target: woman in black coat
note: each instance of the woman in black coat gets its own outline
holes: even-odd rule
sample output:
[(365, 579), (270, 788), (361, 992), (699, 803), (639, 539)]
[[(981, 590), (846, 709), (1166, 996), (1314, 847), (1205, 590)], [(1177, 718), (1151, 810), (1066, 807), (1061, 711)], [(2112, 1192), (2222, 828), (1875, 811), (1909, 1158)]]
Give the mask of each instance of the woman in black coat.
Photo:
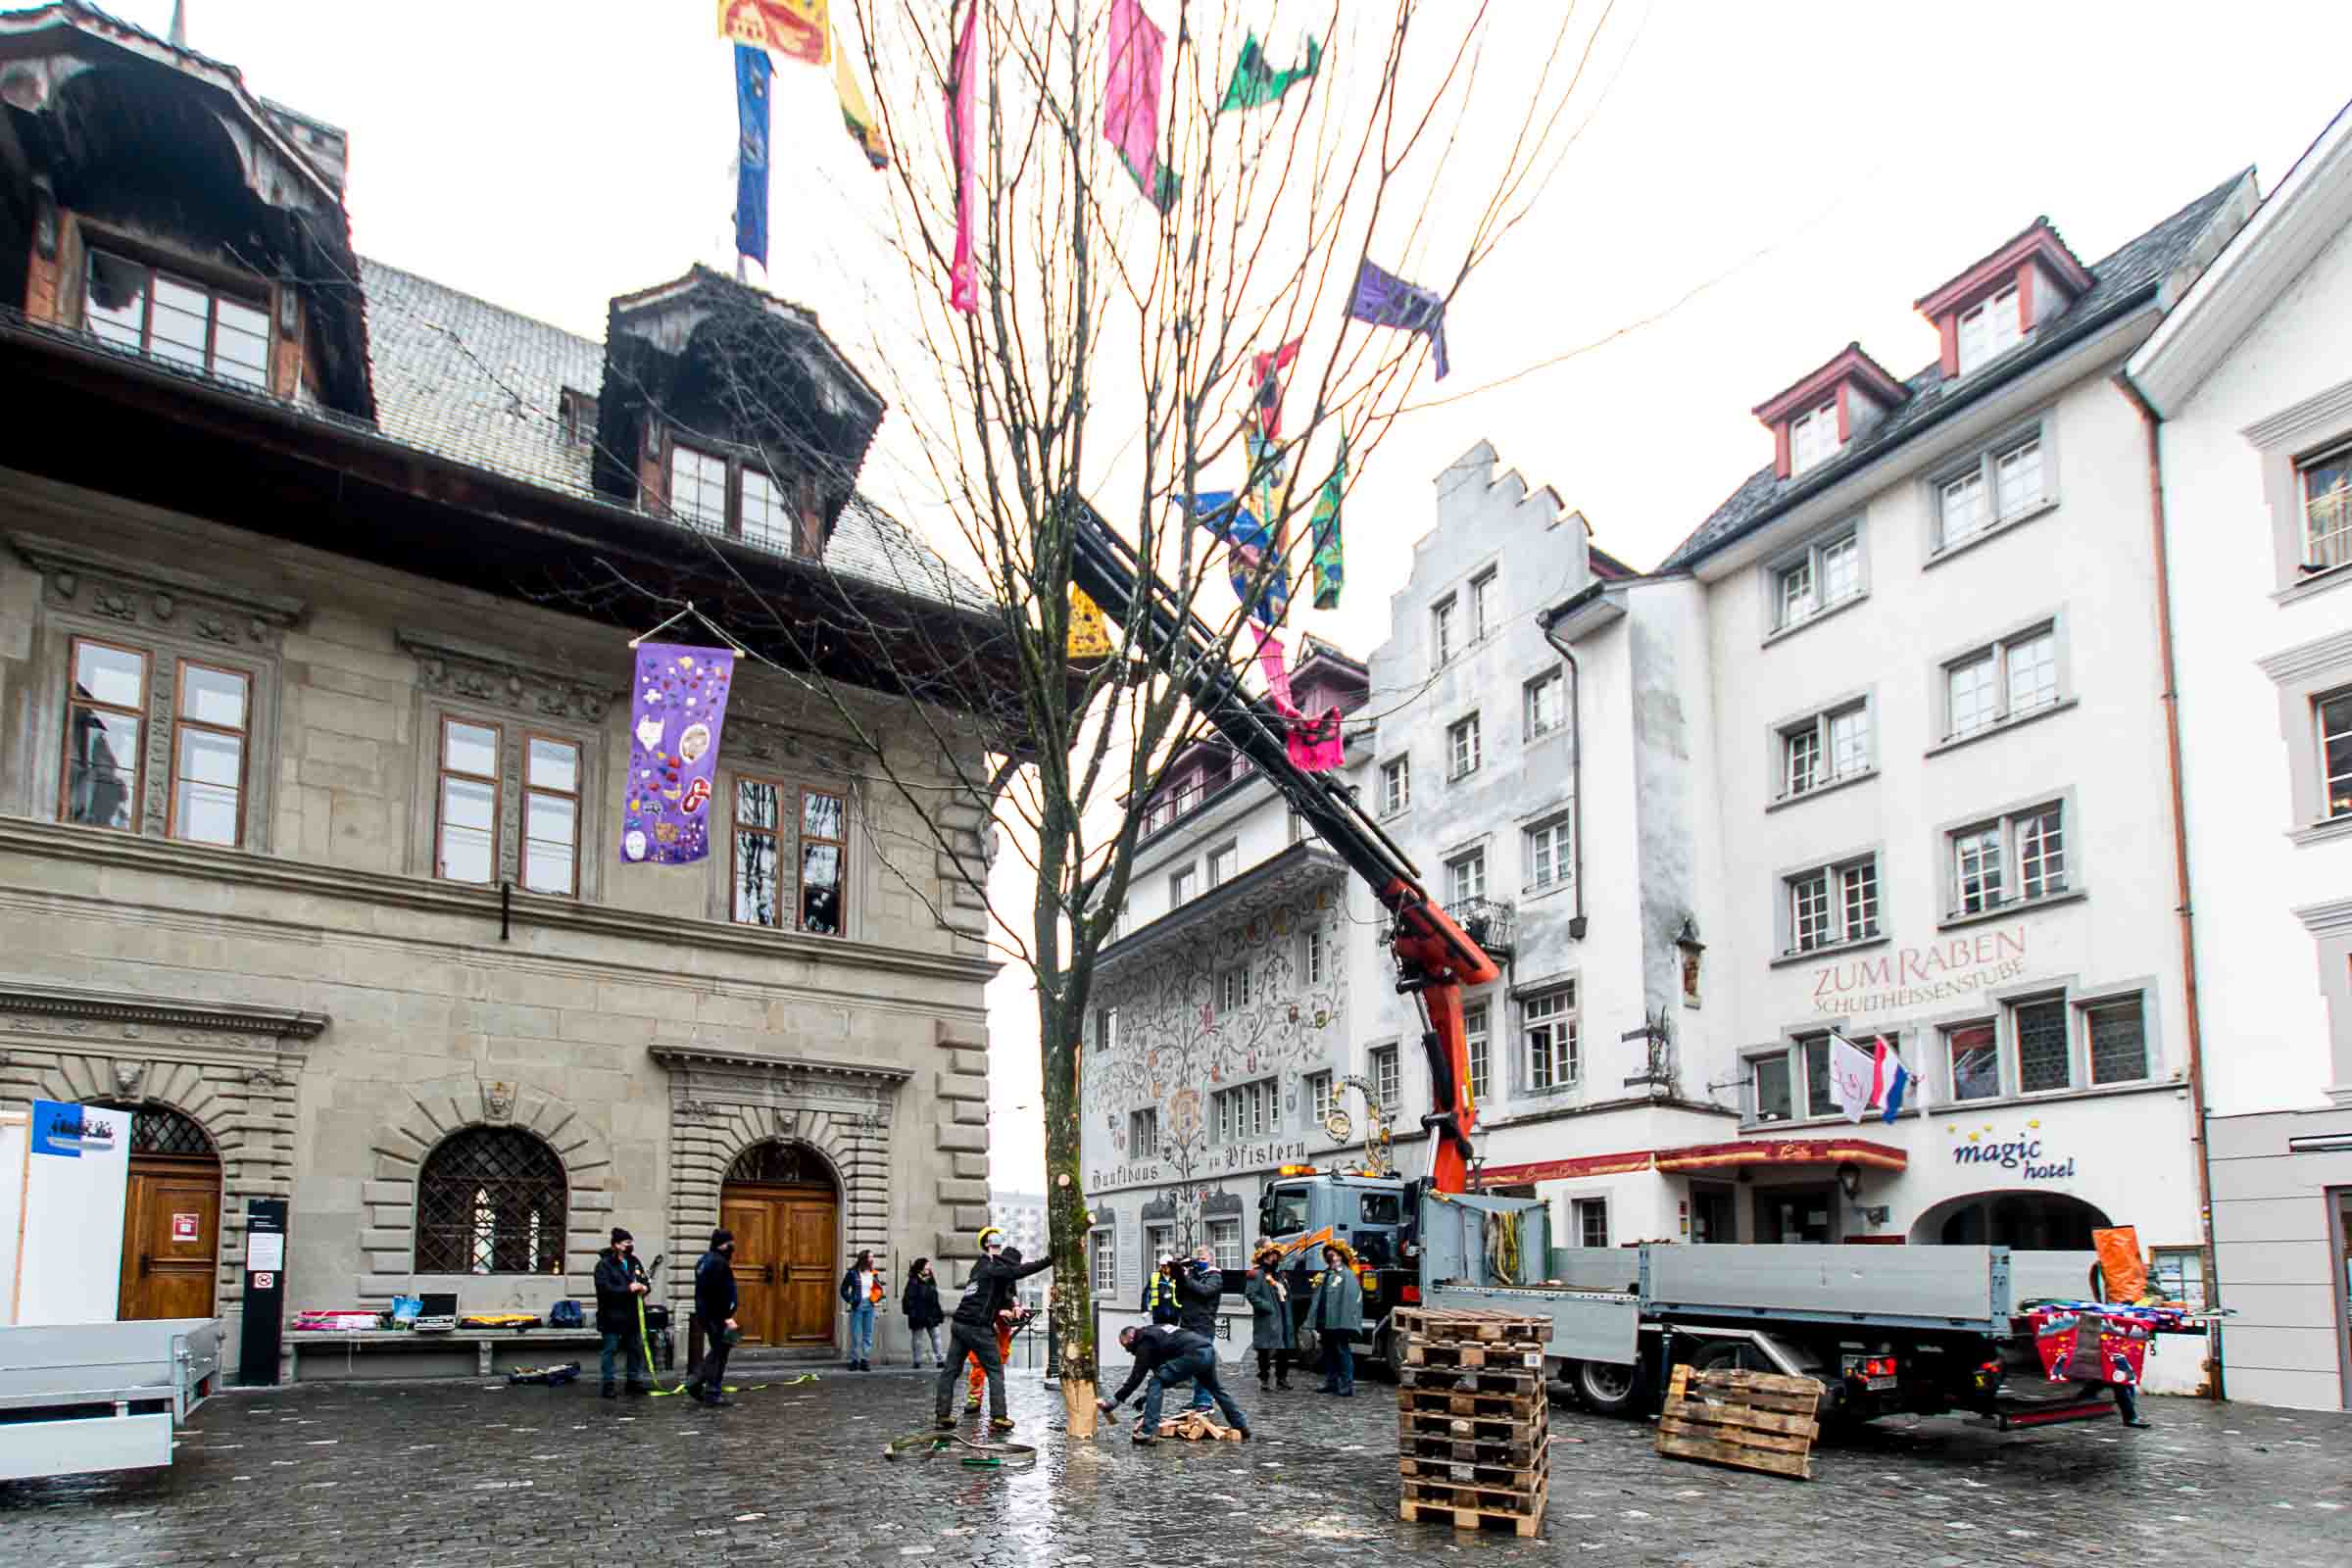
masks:
[(913, 1365), (920, 1368), (923, 1343), (927, 1337), (935, 1363), (944, 1367), (945, 1361), (939, 1331), (944, 1319), (936, 1279), (927, 1257), (914, 1260), (902, 1298), (905, 1313), (908, 1321), (913, 1351)]

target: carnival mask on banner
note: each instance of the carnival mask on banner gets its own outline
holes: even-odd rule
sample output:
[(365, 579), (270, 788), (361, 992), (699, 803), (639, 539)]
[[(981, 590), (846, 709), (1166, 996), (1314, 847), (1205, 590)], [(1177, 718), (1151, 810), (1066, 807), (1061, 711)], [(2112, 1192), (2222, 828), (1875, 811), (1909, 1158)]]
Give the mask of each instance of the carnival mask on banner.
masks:
[(639, 646), (632, 702), (631, 750), (620, 853), (625, 862), (675, 864), (701, 860), (709, 854), (710, 806), (716, 765), (735, 655), (725, 649), (648, 643)]

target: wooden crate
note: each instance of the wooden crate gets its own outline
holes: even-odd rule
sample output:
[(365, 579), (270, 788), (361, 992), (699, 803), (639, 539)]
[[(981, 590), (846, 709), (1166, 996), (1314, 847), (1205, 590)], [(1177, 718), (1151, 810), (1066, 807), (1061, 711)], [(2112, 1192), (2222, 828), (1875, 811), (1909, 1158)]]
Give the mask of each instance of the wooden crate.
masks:
[(1819, 1431), (1817, 1416), (1822, 1384), (1810, 1378), (1734, 1370), (1695, 1372), (1688, 1366), (1676, 1367), (1657, 1428), (1657, 1452), (1666, 1456), (1694, 1459), (1811, 1480), (1810, 1450)]
[(1509, 1341), (1527, 1342), (1539, 1348), (1550, 1337), (1554, 1327), (1549, 1317), (1473, 1309), (1398, 1306), (1392, 1311), (1394, 1331), (1429, 1343), (1495, 1343)]

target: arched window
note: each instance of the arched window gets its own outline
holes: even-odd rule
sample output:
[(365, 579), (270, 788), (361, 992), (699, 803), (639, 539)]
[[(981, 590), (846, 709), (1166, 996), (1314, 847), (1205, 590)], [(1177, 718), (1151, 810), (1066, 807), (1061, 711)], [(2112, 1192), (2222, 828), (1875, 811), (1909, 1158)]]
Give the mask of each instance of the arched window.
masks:
[(562, 1274), (564, 1266), (566, 1200), (565, 1175), (556, 1152), (537, 1138), (510, 1128), (475, 1126), (446, 1139), (427, 1155), (418, 1177), (416, 1268), (421, 1274)]
[(821, 1156), (805, 1144), (769, 1140), (750, 1147), (738, 1156), (726, 1174), (725, 1181), (822, 1186), (831, 1187), (835, 1181)]
[(129, 1113), (132, 1120), (130, 1152), (136, 1155), (217, 1158), (217, 1152), (209, 1136), (195, 1120), (176, 1110), (157, 1102), (107, 1102), (110, 1107)]

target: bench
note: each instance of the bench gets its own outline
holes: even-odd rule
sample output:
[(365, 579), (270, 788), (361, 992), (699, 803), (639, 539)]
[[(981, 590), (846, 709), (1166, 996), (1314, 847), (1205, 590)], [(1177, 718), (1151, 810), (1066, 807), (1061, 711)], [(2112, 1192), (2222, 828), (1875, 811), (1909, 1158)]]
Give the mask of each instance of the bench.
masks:
[[(517, 1366), (580, 1359), (601, 1348), (601, 1336), (593, 1330), (532, 1328), (520, 1330), (461, 1329), (449, 1332), (405, 1330), (289, 1331), (284, 1334), (287, 1383), (301, 1380), (306, 1357), (332, 1365), (335, 1352), (341, 1351), (341, 1371), (314, 1371), (313, 1376), (353, 1378), (358, 1376), (443, 1377), (466, 1375), (466, 1352), (471, 1350), (474, 1375), (486, 1376)], [(365, 1374), (357, 1370), (357, 1356), (390, 1351), (410, 1358), (432, 1355), (438, 1363), (419, 1370), (386, 1368)]]

